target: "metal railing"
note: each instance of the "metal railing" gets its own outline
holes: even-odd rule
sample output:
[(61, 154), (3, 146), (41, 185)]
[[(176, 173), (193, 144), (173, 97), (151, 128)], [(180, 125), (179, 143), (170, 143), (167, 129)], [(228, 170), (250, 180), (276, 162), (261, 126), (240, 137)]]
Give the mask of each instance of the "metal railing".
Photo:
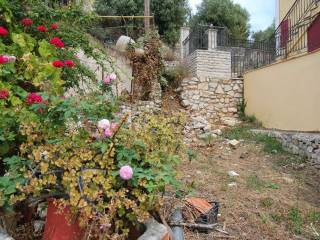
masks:
[(188, 37), (183, 41), (183, 45), (185, 57), (188, 55), (192, 54), (195, 50), (199, 49), (204, 50), (208, 50), (208, 28), (204, 26), (200, 26), (195, 29), (196, 30), (191, 31)]
[(312, 11), (318, 7), (320, 0), (296, 0), (290, 9), (277, 28), (273, 37), (271, 38), (275, 39), (276, 45), (276, 51), (275, 53), (277, 58), (286, 58), (293, 54), (298, 54), (306, 50), (308, 46), (307, 38), (307, 34), (308, 28), (314, 20), (316, 16)]

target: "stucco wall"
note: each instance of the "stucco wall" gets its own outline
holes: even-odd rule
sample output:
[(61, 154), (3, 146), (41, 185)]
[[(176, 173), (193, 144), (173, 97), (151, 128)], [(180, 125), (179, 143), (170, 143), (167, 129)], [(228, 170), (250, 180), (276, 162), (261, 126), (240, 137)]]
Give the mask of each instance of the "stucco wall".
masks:
[(247, 115), (254, 115), (262, 122), (265, 127), (284, 130), (305, 131), (320, 131), (320, 72), (319, 68), (320, 64), (320, 50), (313, 53), (295, 58), (260, 69), (246, 73), (244, 76), (244, 96), (247, 103), (246, 111)]
[(295, 0), (279, 0), (279, 19), (281, 23), (282, 20), (286, 15), (292, 6), (294, 4)]

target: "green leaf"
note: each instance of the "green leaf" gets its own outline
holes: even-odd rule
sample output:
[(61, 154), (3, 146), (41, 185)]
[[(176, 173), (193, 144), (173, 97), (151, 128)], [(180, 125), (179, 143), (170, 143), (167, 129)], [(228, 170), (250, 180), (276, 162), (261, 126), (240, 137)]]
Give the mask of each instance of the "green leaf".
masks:
[(53, 56), (56, 55), (56, 51), (53, 45), (49, 44), (46, 40), (41, 40), (43, 41), (39, 42), (39, 52), (40, 56), (45, 57), (43, 58), (48, 58)]

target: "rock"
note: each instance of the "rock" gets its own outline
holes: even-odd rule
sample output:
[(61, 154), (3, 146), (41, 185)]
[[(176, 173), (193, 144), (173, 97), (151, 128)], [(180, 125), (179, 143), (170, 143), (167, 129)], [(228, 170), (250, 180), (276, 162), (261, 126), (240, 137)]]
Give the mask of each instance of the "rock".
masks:
[(248, 157), (249, 153), (248, 152), (244, 152), (240, 154), (240, 158), (243, 159), (247, 157)]
[(282, 177), (282, 179), (283, 179), (285, 183), (290, 184), (294, 183), (294, 180), (288, 177)]
[(181, 104), (183, 107), (187, 107), (190, 106), (190, 102), (187, 100), (183, 100), (182, 99)]
[(14, 238), (13, 238), (7, 234), (5, 230), (0, 226), (0, 240), (14, 240)]
[(145, 224), (147, 229), (145, 233), (137, 239), (140, 240), (169, 240), (170, 238), (170, 234), (167, 228), (162, 224), (158, 223), (155, 219), (151, 218)]
[(44, 229), (45, 223), (46, 222), (41, 220), (38, 220), (34, 221), (34, 229), (35, 233), (39, 233), (43, 231)]
[(230, 177), (235, 177), (240, 176), (237, 172), (233, 171), (229, 171), (228, 174)]
[(232, 90), (232, 87), (229, 85), (225, 85), (224, 88), (225, 91), (227, 92)]
[(240, 142), (240, 141), (233, 139), (234, 140), (229, 140), (228, 143), (231, 147), (235, 149), (236, 148), (239, 146)]
[(218, 129), (214, 130), (213, 129), (212, 133), (217, 135), (220, 136), (222, 135), (222, 130)]
[(219, 94), (223, 94), (224, 92), (223, 87), (222, 89), (221, 85), (218, 85), (217, 89), (216, 89), (215, 93)]
[(235, 119), (236, 118), (225, 117), (223, 118), (221, 118), (221, 122), (226, 125), (232, 127), (233, 127), (240, 123), (239, 120)]
[(237, 185), (237, 183), (235, 182), (231, 182), (233, 183), (229, 183), (228, 186), (231, 187), (236, 187)]

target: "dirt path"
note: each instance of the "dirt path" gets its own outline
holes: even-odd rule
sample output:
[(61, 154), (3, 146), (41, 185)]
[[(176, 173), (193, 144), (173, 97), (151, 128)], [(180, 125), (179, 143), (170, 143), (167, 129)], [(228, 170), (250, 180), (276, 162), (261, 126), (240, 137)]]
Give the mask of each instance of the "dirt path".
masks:
[[(262, 151), (262, 146), (255, 143), (243, 142), (235, 149), (230, 148), (224, 139), (216, 141), (212, 147), (192, 149), (197, 153), (197, 158), (190, 162), (186, 159), (181, 165), (181, 177), (186, 185), (196, 187), (192, 195), (204, 197), (210, 200), (218, 200), (221, 204), (221, 216), (218, 222), (224, 224), (232, 239), (250, 239), (254, 240), (263, 239), (320, 239), (317, 235), (320, 231), (320, 171), (308, 166), (308, 164), (301, 164), (302, 160), (287, 154), (268, 154)], [(200, 234), (186, 231), (186, 240), (203, 239), (224, 239), (220, 233)], [(228, 172), (233, 170), (241, 175), (237, 177), (229, 177)]]

